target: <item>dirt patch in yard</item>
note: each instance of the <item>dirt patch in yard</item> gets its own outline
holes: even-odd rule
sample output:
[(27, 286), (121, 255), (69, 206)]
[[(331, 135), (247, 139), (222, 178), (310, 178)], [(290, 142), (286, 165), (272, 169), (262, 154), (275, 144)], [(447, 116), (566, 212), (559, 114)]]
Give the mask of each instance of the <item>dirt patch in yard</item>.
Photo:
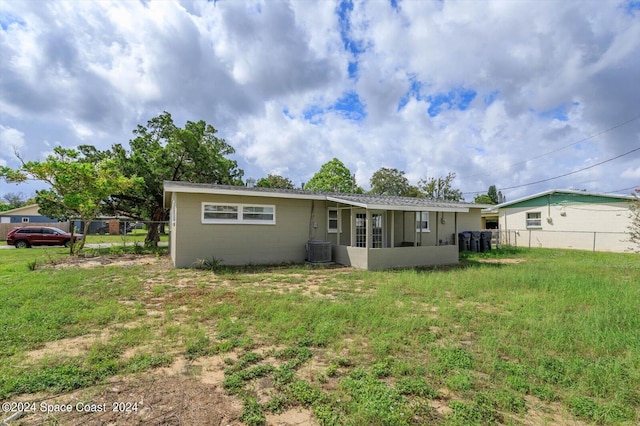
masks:
[[(57, 424), (76, 426), (91, 424), (108, 425), (242, 425), (239, 419), (243, 407), (238, 399), (227, 396), (220, 386), (205, 383), (195, 378), (183, 375), (169, 375), (155, 373), (144, 376), (140, 375), (133, 378), (121, 378), (111, 381), (105, 385), (38, 400), (36, 413), (27, 413), (17, 420), (17, 424), (26, 425)], [(48, 413), (40, 409), (41, 403), (45, 406), (69, 405), (73, 408), (67, 413)], [(83, 412), (93, 408), (102, 412)]]
[(161, 264), (168, 263), (168, 259), (151, 255), (106, 255), (104, 256), (71, 256), (55, 261), (50, 264), (42, 265), (42, 268), (52, 268), (59, 269), (75, 267), (78, 268), (92, 268), (104, 266), (114, 266), (127, 267), (145, 265)]
[(509, 258), (505, 259), (477, 259), (476, 261), (480, 263), (499, 264), (517, 264), (522, 263), (526, 261), (525, 259), (517, 258)]

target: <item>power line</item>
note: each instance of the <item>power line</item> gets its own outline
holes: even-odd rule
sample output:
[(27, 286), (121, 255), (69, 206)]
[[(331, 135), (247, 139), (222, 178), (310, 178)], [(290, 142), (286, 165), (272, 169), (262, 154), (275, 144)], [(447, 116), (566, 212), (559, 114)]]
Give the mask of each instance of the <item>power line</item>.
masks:
[[(510, 169), (516, 166), (525, 164), (529, 162), (546, 156), (560, 151), (570, 147), (581, 143), (587, 141), (596, 137), (614, 130), (630, 123), (639, 119), (640, 119), (640, 115), (633, 118), (597, 133), (590, 135), (577, 141), (561, 147), (554, 150), (550, 151), (520, 162), (512, 164), (501, 169), (505, 171)], [(466, 180), (474, 177), (483, 175), (487, 175), (487, 173), (478, 173), (473, 175), (467, 176), (463, 176)], [(468, 194), (472, 192), (467, 193), (462, 194)]]
[(640, 188), (640, 183), (633, 186), (626, 188), (619, 189), (608, 191), (606, 192), (610, 193), (613, 193), (625, 191), (635, 189)]
[(524, 184), (507, 187), (501, 188), (498, 190), (505, 190), (518, 188), (546, 182), (571, 175), (577, 173), (590, 169), (603, 164), (614, 160), (630, 154), (637, 151), (640, 151), (640, 147), (632, 150), (614, 157), (592, 165), (587, 167), (569, 172), (564, 174), (549, 178), (537, 181)]

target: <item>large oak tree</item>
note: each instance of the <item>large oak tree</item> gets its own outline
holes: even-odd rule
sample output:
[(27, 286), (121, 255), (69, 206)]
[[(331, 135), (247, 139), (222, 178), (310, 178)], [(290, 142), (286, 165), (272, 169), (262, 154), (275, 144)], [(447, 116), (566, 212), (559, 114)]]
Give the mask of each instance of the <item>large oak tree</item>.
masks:
[(109, 201), (111, 212), (127, 215), (138, 220), (150, 220), (145, 243), (151, 245), (158, 245), (160, 223), (168, 220), (168, 211), (163, 204), (163, 181), (180, 181), (198, 183), (241, 185), (243, 173), (236, 161), (226, 157), (235, 153), (235, 149), (224, 140), (216, 136), (217, 129), (203, 121), (193, 122), (187, 121), (183, 129), (175, 125), (170, 113), (165, 112), (148, 121), (146, 126), (140, 125), (133, 132), (136, 137), (130, 141), (129, 150), (120, 144), (114, 145), (111, 150), (99, 151), (94, 146), (80, 146), (80, 150), (97, 161), (104, 158), (112, 159), (125, 176), (140, 176), (144, 182), (142, 186), (136, 190), (113, 193)]

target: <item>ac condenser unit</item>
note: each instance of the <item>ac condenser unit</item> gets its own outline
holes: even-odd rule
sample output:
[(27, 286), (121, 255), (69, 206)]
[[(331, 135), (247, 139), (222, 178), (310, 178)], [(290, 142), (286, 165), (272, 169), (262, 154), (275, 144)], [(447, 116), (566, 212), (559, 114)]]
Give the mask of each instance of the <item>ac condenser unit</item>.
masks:
[(307, 261), (313, 263), (327, 263), (332, 261), (331, 243), (323, 241), (308, 241), (307, 246)]

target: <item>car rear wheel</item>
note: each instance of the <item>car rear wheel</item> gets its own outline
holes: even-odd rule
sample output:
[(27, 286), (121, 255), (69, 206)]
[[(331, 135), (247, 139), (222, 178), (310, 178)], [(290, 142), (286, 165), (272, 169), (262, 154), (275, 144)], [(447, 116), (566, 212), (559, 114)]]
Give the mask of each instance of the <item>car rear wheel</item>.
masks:
[(14, 243), (14, 244), (16, 248), (29, 248), (30, 246), (28, 242), (24, 240), (19, 240)]
[(68, 248), (69, 247), (71, 246), (71, 242), (72, 241), (68, 240), (64, 242), (64, 246)]

